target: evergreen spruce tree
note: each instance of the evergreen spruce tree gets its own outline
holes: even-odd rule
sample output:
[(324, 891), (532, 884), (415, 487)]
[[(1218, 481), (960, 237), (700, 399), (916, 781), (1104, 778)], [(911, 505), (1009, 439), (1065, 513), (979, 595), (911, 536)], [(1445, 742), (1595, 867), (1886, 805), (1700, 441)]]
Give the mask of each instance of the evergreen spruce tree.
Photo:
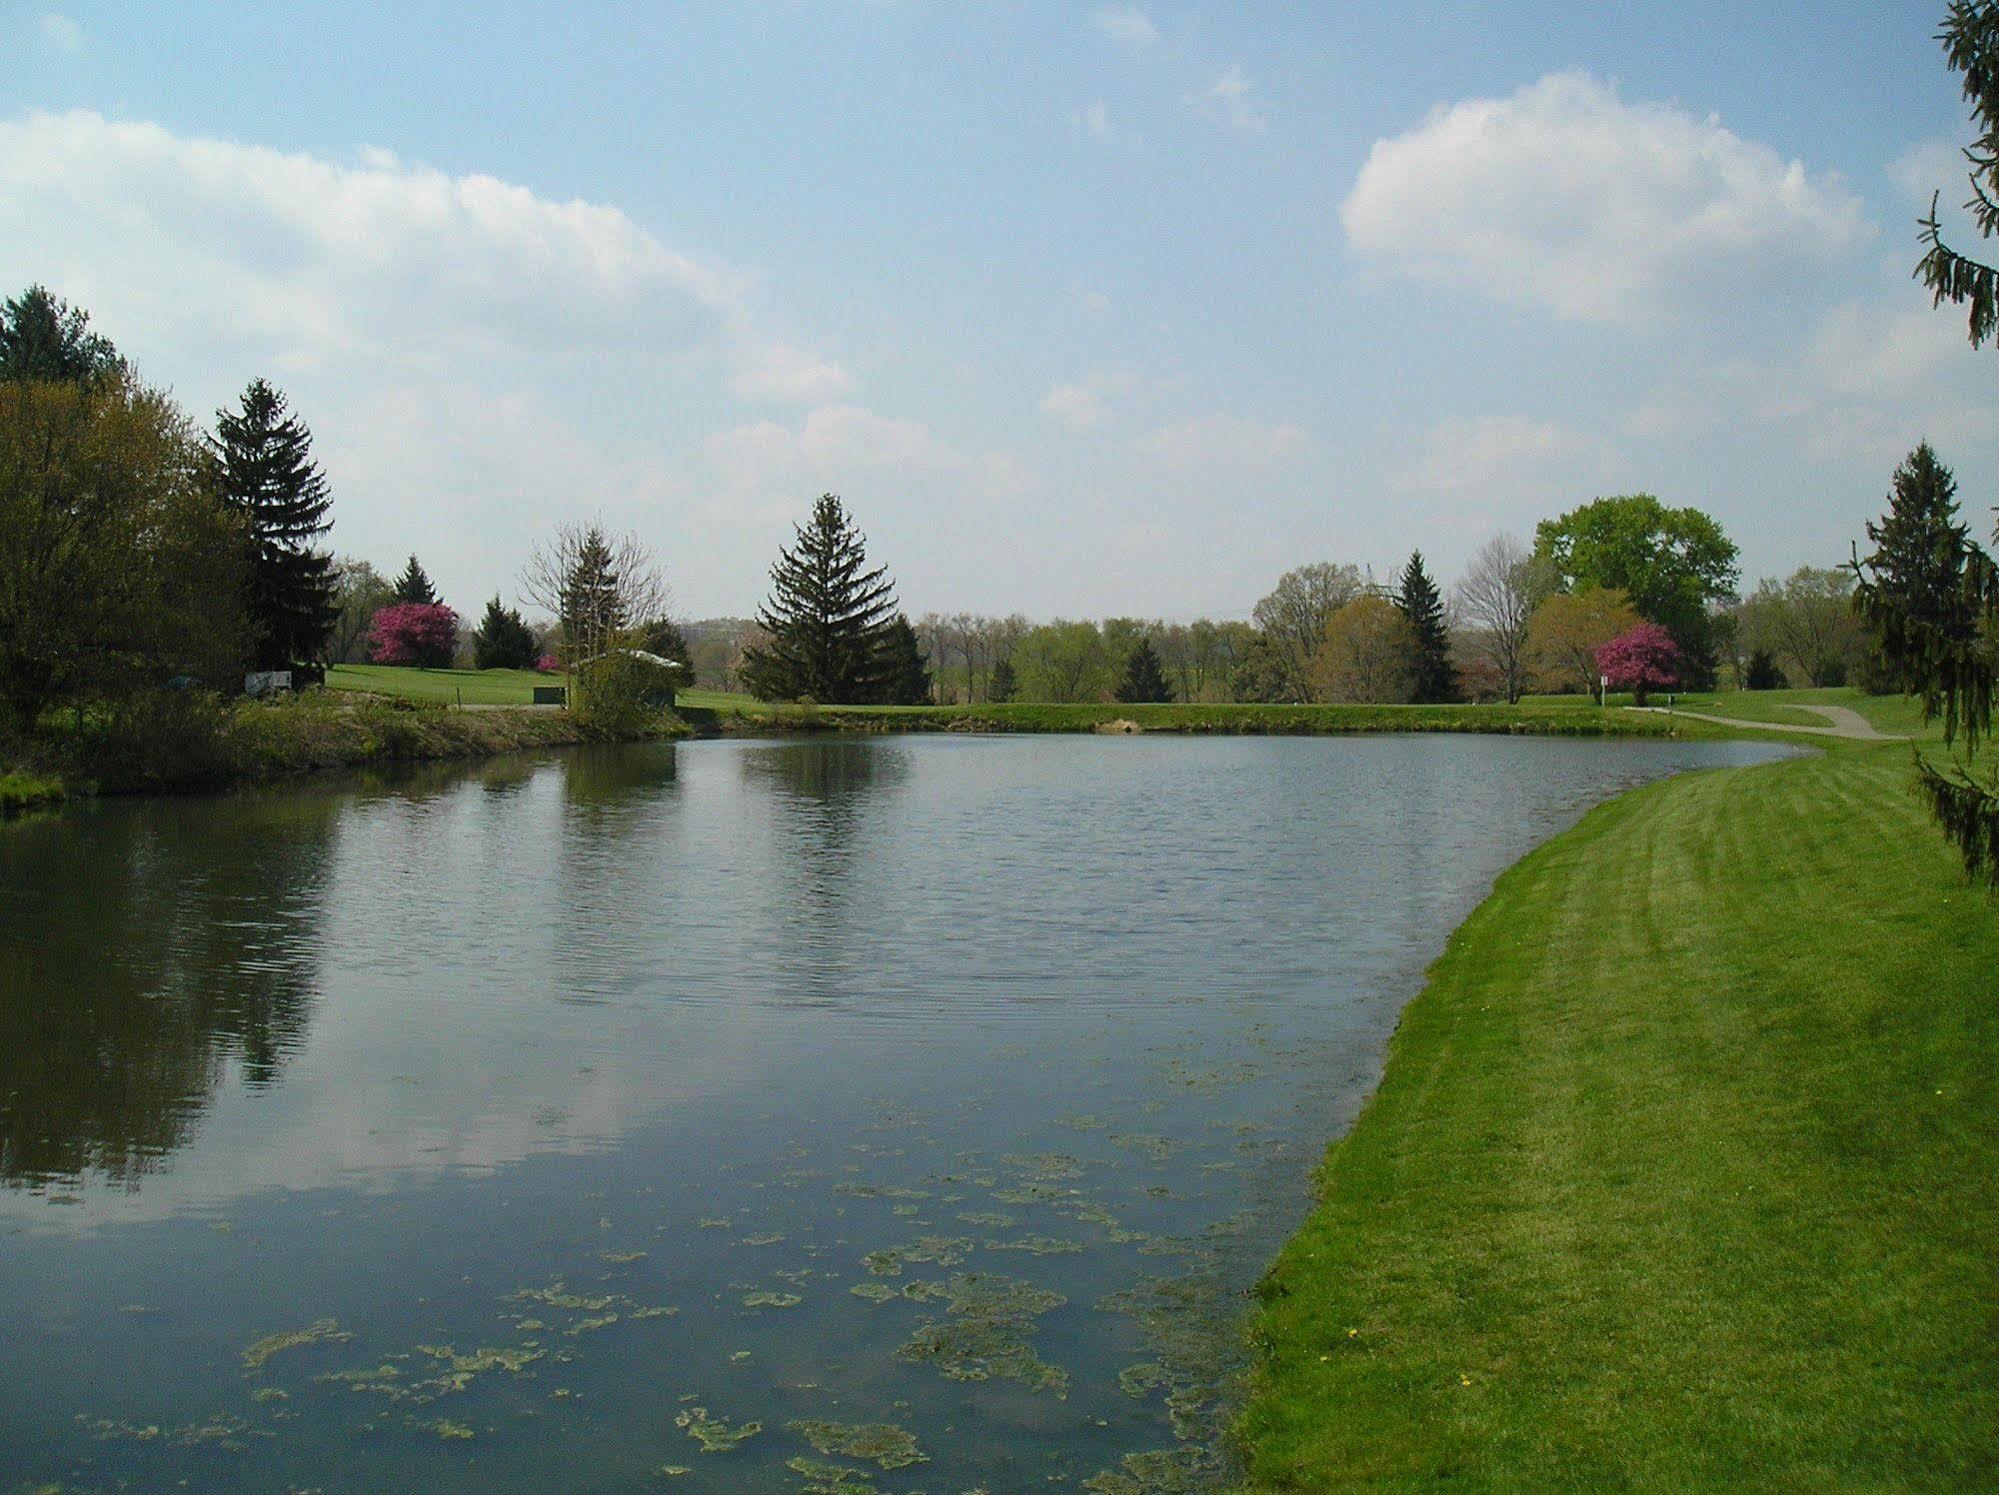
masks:
[(1003, 704), (1013, 701), (1018, 689), (1015, 671), (1010, 657), (1000, 659), (993, 667), (988, 681), (987, 698), (990, 703)]
[(610, 540), (599, 527), (593, 525), (585, 532), (562, 588), (560, 616), (568, 658), (572, 665), (586, 662), (617, 646), (618, 636), (630, 623)]
[(932, 677), (915, 632), (905, 614), (898, 612), (884, 631), (881, 648), (879, 703), (891, 705), (928, 705), (932, 698)]
[(394, 603), (436, 605), (439, 599), (430, 580), (416, 556), (412, 554), (404, 571), (394, 584), (393, 599)]
[(1123, 703), (1162, 703), (1172, 700), (1173, 692), (1166, 678), (1158, 655), (1147, 636), (1142, 636), (1128, 656), (1123, 676), (1115, 692), (1116, 699)]
[(127, 371), (125, 363), (110, 340), (89, 330), (89, 314), (54, 296), (39, 284), (30, 286), (19, 296), (0, 304), (0, 381), (42, 381), (78, 384), (91, 390)]
[(490, 601), (480, 625), (473, 635), (474, 664), (477, 669), (525, 669), (531, 667), (536, 657), (535, 637), (518, 610), (504, 608), (497, 593)]
[(330, 528), (330, 497), (324, 475), (312, 459), (310, 430), (289, 410), (285, 396), (258, 378), (245, 389), (239, 412), (217, 411), (217, 434), (210, 442), (221, 498), (243, 516), (250, 548), (246, 582), (246, 607), (253, 634), (253, 657), (259, 668), (278, 669), (320, 657), (338, 614), (331, 554), (312, 547)]
[(691, 648), (681, 627), (670, 618), (660, 617), (643, 624), (640, 630), (640, 648), (673, 662), (676, 668), (671, 671), (676, 690), (690, 689), (694, 683), (694, 673), (691, 662)]
[(1977, 613), (1966, 605), (1962, 581), (1971, 547), (1967, 526), (1957, 521), (1956, 479), (1925, 440), (1893, 473), (1889, 509), (1880, 522), (1865, 525), (1874, 552), (1856, 564), (1861, 580), (1855, 594), (1856, 609), (1874, 627), (1881, 655), (1903, 689), (1919, 694), (1943, 657), (1969, 644), (1977, 636)]
[(766, 700), (809, 698), (821, 702), (865, 702), (878, 699), (885, 685), (885, 638), (896, 611), (892, 582), (883, 568), (866, 569), (865, 537), (855, 529), (838, 496), (822, 494), (808, 522), (796, 529), (797, 545), (782, 551), (772, 570), (772, 593), (756, 617), (768, 638), (764, 644), (747, 648), (738, 674), (751, 693)]
[(1412, 668), (1414, 700), (1419, 703), (1440, 703), (1458, 700), (1457, 676), (1450, 659), (1450, 642), (1441, 595), (1426, 571), (1420, 551), (1413, 552), (1401, 578), (1396, 604), (1409, 624), (1415, 640)]

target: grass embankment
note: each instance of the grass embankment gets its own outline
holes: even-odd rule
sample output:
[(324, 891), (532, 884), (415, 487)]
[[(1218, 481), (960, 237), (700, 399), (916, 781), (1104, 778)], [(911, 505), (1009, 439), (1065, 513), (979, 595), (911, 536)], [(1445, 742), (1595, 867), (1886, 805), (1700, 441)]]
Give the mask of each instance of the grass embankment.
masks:
[(65, 796), (64, 784), (58, 778), (24, 770), (0, 772), (0, 818), (8, 818), (35, 809), (59, 804)]
[(422, 669), (407, 667), (341, 664), (328, 667), (325, 684), (329, 690), (378, 694), (450, 705), (531, 705), (533, 688), (568, 685), (567, 676), (542, 674), (531, 670), (501, 670)]
[(1676, 725), (1663, 716), (1603, 710), (1577, 704), (1416, 706), (1368, 705), (1109, 704), (1008, 703), (965, 706), (878, 707), (770, 705), (720, 693), (684, 692), (676, 703), (681, 713), (698, 724), (731, 732), (899, 732), (1070, 733), (1123, 730), (1193, 734), (1294, 735), (1402, 732), (1443, 732), (1593, 736), (1669, 736)]
[[(489, 756), (527, 749), (570, 745), (594, 739), (569, 712), (561, 710), (449, 710), (439, 706), (341, 697), (336, 694), (310, 693), (275, 703), (243, 703), (232, 712), (225, 733), (225, 778), (256, 778), (343, 767)], [(685, 730), (670, 722), (657, 735), (676, 735)]]
[(1239, 1432), (1254, 1488), (1309, 1489), (1451, 1480), (1483, 1488), (1978, 1487), (1999, 1467), (1999, 918), (1994, 901), (1971, 888), (1910, 790), (1909, 749), (1899, 745), (1675, 779), (1615, 800), (1516, 866), (1456, 934), (1396, 1032), (1379, 1092), (1323, 1165), (1322, 1202), (1270, 1271), (1254, 1327), (1260, 1362)]

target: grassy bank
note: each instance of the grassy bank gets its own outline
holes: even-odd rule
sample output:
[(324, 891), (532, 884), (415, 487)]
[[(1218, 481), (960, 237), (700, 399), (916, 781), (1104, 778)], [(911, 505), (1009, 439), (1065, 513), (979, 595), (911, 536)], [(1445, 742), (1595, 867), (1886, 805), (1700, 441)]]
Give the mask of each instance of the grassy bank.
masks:
[(1909, 789), (1908, 749), (1889, 747), (1676, 779), (1616, 800), (1512, 869), (1456, 935), (1396, 1033), (1380, 1090), (1323, 1166), (1323, 1201), (1269, 1273), (1254, 1328), (1261, 1361), (1239, 1434), (1255, 1487), (1296, 1490), (1451, 1479), (1484, 1488), (1973, 1487), (1999, 1469), (1999, 1001), (1999, 910), (1971, 889)]
[(342, 664), (327, 668), (326, 688), (338, 692), (371, 693), (450, 705), (531, 705), (534, 687), (568, 684), (566, 675), (546, 675), (530, 670), (501, 670), (420, 669), (407, 667)]
[(0, 818), (8, 818), (35, 809), (59, 804), (65, 798), (65, 788), (59, 777), (27, 770), (0, 771)]
[(1400, 732), (1441, 732), (1589, 736), (1643, 736), (1688, 735), (1689, 725), (1658, 716), (1570, 705), (1475, 706), (1155, 704), (1060, 704), (1012, 703), (1001, 705), (904, 707), (807, 707), (766, 705), (724, 696), (725, 705), (709, 706), (701, 693), (686, 693), (679, 702), (682, 713), (696, 723), (731, 732), (900, 732), (1070, 733), (1129, 730), (1189, 734), (1294, 735)]
[[(513, 751), (569, 745), (593, 740), (569, 712), (531, 709), (465, 711), (340, 697), (332, 693), (309, 694), (273, 704), (245, 703), (231, 713), (226, 732), (226, 778), (256, 778), (390, 762), (413, 762), (490, 756)], [(684, 735), (685, 728), (671, 721), (657, 735)]]

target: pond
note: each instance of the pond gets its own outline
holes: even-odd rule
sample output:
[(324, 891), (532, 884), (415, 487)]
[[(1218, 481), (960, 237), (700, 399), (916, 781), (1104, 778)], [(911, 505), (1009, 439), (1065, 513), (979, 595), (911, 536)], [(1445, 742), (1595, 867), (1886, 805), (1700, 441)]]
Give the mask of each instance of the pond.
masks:
[(1311, 1166), (1365, 1100), (1396, 1017), (1446, 938), (1508, 863), (1612, 793), (1676, 771), (1779, 757), (1763, 745), (1413, 737), (1266, 739), (915, 737), (651, 745), (519, 758), (381, 783), (97, 805), (0, 830), (0, 1463), (12, 1481), (95, 1487), (1003, 1491), (1050, 1485), (1111, 1492), (1204, 1487), (1223, 1472), (1213, 1451), (1249, 1287), (1309, 1205)]

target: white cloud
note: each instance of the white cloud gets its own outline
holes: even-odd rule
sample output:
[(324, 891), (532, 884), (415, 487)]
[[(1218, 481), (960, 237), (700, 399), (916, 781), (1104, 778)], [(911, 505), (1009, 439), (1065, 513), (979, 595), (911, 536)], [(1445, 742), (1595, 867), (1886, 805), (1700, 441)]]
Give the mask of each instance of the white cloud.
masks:
[(106, 328), (141, 329), (154, 344), (245, 344), (282, 367), (309, 365), (337, 356), (433, 360), (477, 349), (511, 349), (537, 357), (679, 350), (705, 339), (733, 309), (725, 276), (667, 247), (615, 208), (578, 201), (555, 202), (487, 175), (454, 177), (373, 151), (354, 165), (216, 140), (179, 137), (152, 123), (120, 123), (80, 110), (0, 123), (0, 266), (14, 265), (14, 279), (45, 278), (85, 302)]
[(1086, 107), (1079, 116), (1084, 126), (1093, 137), (1100, 140), (1109, 138), (1113, 133), (1108, 106), (1103, 100), (1096, 100)]
[(1041, 411), (1074, 431), (1081, 432), (1101, 427), (1113, 417), (1111, 399), (1131, 396), (1147, 383), (1130, 370), (1113, 369), (1090, 372), (1075, 380), (1054, 385), (1039, 403)]
[(1631, 322), (1783, 283), (1807, 267), (1828, 263), (1866, 241), (1872, 231), (1860, 204), (1834, 175), (1811, 173), (1762, 144), (1737, 137), (1712, 116), (1700, 118), (1668, 104), (1625, 105), (1613, 88), (1583, 73), (1552, 74), (1504, 99), (1476, 99), (1441, 108), (1414, 131), (1376, 143), (1340, 213), (1352, 247), (1385, 270), (1432, 283), (1467, 286), (1583, 321)]
[(736, 369), (730, 381), (730, 389), (743, 399), (799, 404), (815, 404), (846, 397), (854, 391), (854, 379), (842, 366), (787, 344), (750, 342), (742, 346), (736, 354)]
[(856, 474), (891, 472), (949, 475), (968, 480), (989, 497), (1018, 490), (1028, 479), (1018, 462), (1001, 454), (970, 454), (941, 439), (921, 421), (884, 416), (858, 404), (842, 403), (814, 408), (796, 428), (769, 419), (715, 434), (705, 443), (710, 465), (727, 486), (739, 492), (784, 495), (787, 503), (802, 505), (823, 488), (837, 488)]
[(1616, 465), (1616, 454), (1608, 445), (1560, 422), (1544, 422), (1517, 415), (1490, 415), (1440, 422), (1429, 429), (1422, 459), (1402, 484), (1407, 489), (1466, 499), (1517, 495), (1523, 486), (1584, 480), (1608, 474)]
[(1240, 132), (1251, 133), (1262, 130), (1267, 122), (1266, 111), (1255, 97), (1253, 83), (1239, 64), (1230, 64), (1210, 87), (1200, 93), (1189, 96), (1188, 102), (1201, 114)]
[(1887, 175), (1898, 191), (1912, 201), (1927, 207), (1933, 193), (1940, 194), (1941, 204), (1954, 206), (1969, 195), (1968, 164), (1960, 146), (1953, 141), (1939, 137), (1914, 144), (1887, 167)]
[(1309, 436), (1294, 424), (1270, 424), (1224, 412), (1216, 412), (1154, 431), (1135, 443), (1139, 453), (1175, 468), (1212, 467), (1259, 468), (1294, 459), (1311, 446)]
[(1091, 289), (1080, 292), (1078, 298), (1084, 311), (1093, 317), (1102, 317), (1111, 310), (1112, 304), (1110, 297), (1101, 291)]
[(1108, 411), (1102, 398), (1096, 391), (1083, 385), (1071, 383), (1055, 385), (1040, 403), (1041, 411), (1077, 433), (1100, 427), (1108, 417)]
[(1091, 19), (1098, 30), (1121, 43), (1142, 47), (1153, 45), (1159, 41), (1160, 34), (1154, 24), (1143, 10), (1136, 6), (1099, 10)]
[(81, 46), (83, 35), (80, 25), (72, 18), (56, 13), (46, 13), (40, 19), (37, 28), (45, 43), (62, 51), (75, 51)]

